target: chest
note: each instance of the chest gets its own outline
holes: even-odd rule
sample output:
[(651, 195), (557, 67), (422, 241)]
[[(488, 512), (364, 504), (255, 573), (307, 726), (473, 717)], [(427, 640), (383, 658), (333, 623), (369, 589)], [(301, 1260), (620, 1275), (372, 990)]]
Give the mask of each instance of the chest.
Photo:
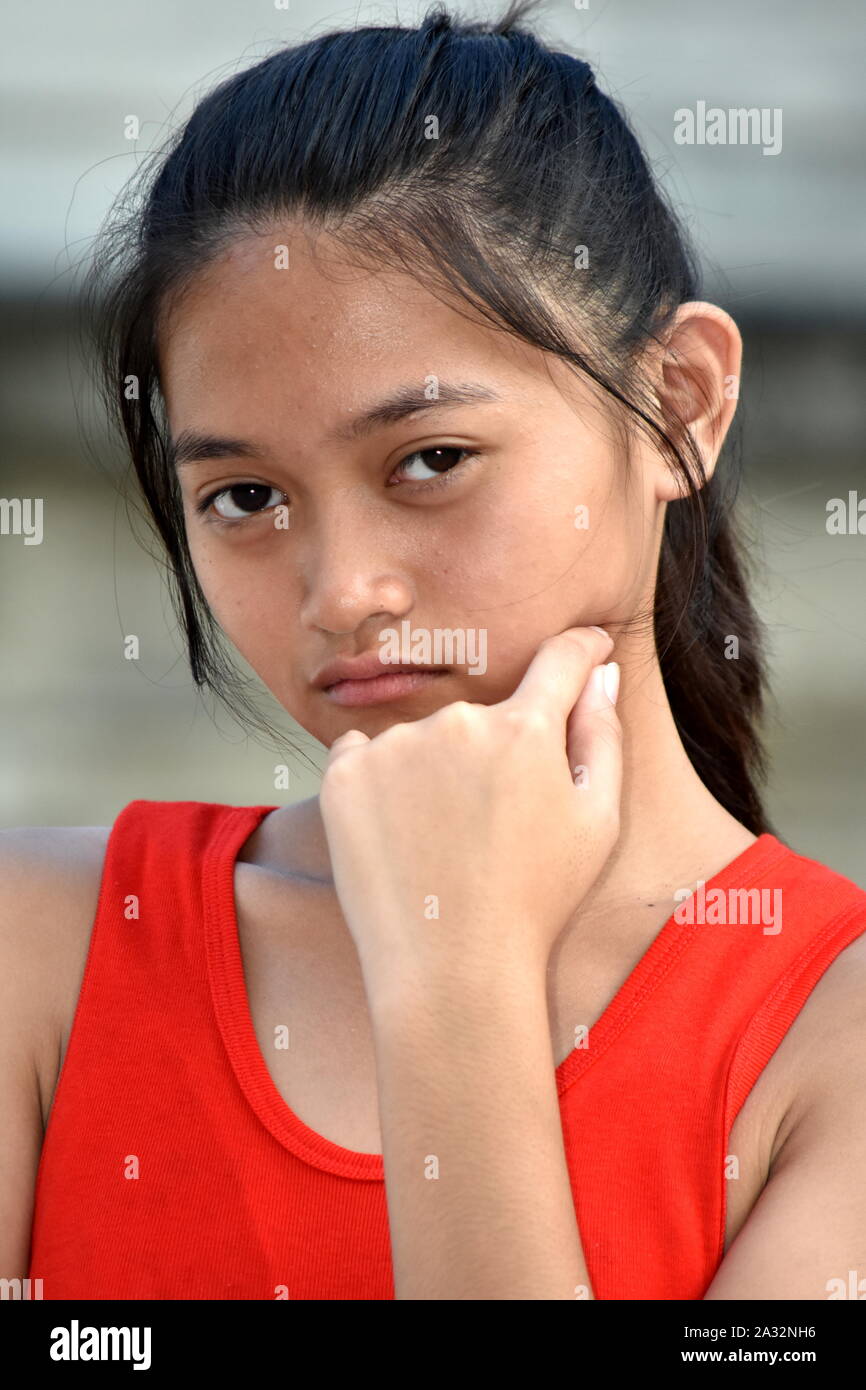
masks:
[[(304, 1124), (333, 1143), (358, 1153), (382, 1153), (372, 1025), (356, 950), (331, 892), (316, 886), (282, 884), (275, 899), (272, 886), (253, 876), (245, 877), (240, 865), (236, 888), (238, 926), (250, 1014), (256, 1038), (271, 1079), (284, 1102)], [(548, 1008), (553, 1054), (557, 1067), (575, 1047), (575, 1018), (590, 1028), (602, 1015), (639, 959), (642, 947), (634, 943), (618, 954), (604, 953), (592, 961), (586, 951), (567, 951), (554, 961), (548, 979)], [(744, 1223), (767, 1179), (773, 1142), (783, 1110), (788, 1075), (771, 1059), (752, 1089), (731, 1130), (727, 1152), (736, 1158), (736, 1176), (726, 1180), (726, 1250)]]

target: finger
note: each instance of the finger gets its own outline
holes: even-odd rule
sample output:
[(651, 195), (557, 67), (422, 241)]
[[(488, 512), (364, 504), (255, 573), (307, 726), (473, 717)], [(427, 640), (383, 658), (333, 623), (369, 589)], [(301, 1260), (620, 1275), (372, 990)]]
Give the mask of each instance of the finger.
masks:
[(342, 734), (330, 745), (327, 766), (331, 766), (340, 756), (351, 748), (370, 741), (369, 737), (361, 731), (356, 729), (351, 729)]
[(579, 791), (588, 793), (591, 798), (594, 814), (603, 815), (607, 812), (618, 818), (622, 783), (622, 731), (616, 708), (620, 671), (616, 662), (595, 667), (567, 722), (567, 744), (573, 781)]
[(613, 639), (599, 627), (575, 627), (543, 641), (509, 701), (502, 702), (520, 705), (528, 702), (557, 714), (565, 722), (580, 696), (593, 667), (606, 660), (613, 647)]

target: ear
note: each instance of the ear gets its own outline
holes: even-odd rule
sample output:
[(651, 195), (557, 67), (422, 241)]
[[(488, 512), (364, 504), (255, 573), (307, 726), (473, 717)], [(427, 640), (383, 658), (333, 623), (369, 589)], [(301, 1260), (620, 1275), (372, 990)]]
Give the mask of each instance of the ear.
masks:
[[(707, 478), (711, 477), (736, 408), (742, 359), (742, 341), (736, 324), (728, 314), (716, 305), (700, 301), (690, 301), (679, 306), (655, 362), (654, 389), (666, 422), (676, 440), (681, 438), (683, 429), (687, 428), (699, 452)], [(660, 500), (670, 501), (686, 495), (685, 485), (678, 476), (666, 467), (659, 473), (656, 493)]]

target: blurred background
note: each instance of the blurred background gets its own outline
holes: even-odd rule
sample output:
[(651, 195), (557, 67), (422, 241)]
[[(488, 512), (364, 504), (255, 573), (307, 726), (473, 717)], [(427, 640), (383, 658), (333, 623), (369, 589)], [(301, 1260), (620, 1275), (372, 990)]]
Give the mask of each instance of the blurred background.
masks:
[[(150, 149), (161, 144), (210, 86), (288, 42), (358, 23), (416, 23), (425, 4), (331, 8), (315, 1), (217, 0), (89, 0), (18, 3), (6, 10), (2, 82), (2, 240), (0, 244), (0, 383), (4, 437), (0, 497), (44, 497), (43, 544), (25, 546), (22, 535), (0, 534), (0, 825), (109, 824), (132, 798), (279, 804), (314, 794), (326, 752), (284, 714), (285, 755), (251, 740), (226, 713), (203, 703), (191, 683), (154, 549), (119, 491), (127, 463), (98, 420), (76, 330), (76, 296), (90, 241), (117, 193)], [(808, 1), (592, 0), (581, 8), (560, 0), (544, 8), (537, 27), (595, 65), (599, 85), (623, 104), (705, 261), (706, 293), (736, 318), (746, 343), (741, 399), (745, 469), (742, 505), (749, 521), (758, 605), (770, 639), (774, 694), (766, 730), (772, 765), (768, 802), (775, 829), (789, 844), (866, 886), (866, 724), (866, 534), (829, 535), (826, 506), (831, 498), (866, 497), (866, 279), (864, 275), (865, 13), (861, 0)], [(782, 149), (766, 156), (759, 145), (678, 145), (674, 113), (701, 101), (711, 106), (782, 109)], [(139, 635), (141, 660), (123, 659), (122, 635)], [(142, 121), (138, 144), (124, 139), (124, 119), (132, 112)], [(463, 14), (499, 14), (502, 0), (482, 5), (466, 3)], [(275, 789), (274, 768), (282, 760), (290, 768), (288, 789)]]

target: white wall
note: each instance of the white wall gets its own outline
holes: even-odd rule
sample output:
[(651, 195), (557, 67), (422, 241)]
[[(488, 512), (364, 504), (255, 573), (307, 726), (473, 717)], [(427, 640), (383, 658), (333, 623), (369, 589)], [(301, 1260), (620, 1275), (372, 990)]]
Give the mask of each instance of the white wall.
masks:
[[(861, 0), (726, 0), (589, 0), (587, 10), (561, 0), (542, 11), (545, 36), (565, 43), (597, 66), (601, 86), (625, 103), (647, 148), (694, 225), (699, 245), (725, 275), (725, 307), (839, 314), (862, 313), (866, 300), (866, 278), (862, 270), (866, 86), (863, 82), (866, 9)], [(142, 121), (141, 150), (159, 144), (211, 84), (267, 55), (276, 44), (359, 23), (416, 23), (426, 4), (325, 6), (320, 0), (288, 0), (289, 10), (277, 9), (272, 1), (228, 0), (43, 0), (29, 5), (18, 0), (4, 14), (3, 117), (0, 131), (1, 197), (6, 213), (0, 238), (0, 292), (30, 288), (46, 294), (64, 291), (112, 197), (136, 166), (136, 152), (123, 137), (123, 117), (135, 112)], [(683, 146), (673, 143), (674, 111), (702, 100), (713, 106), (782, 108), (782, 153), (768, 157), (756, 146)], [(466, 6), (467, 14), (499, 14), (505, 0)]]

